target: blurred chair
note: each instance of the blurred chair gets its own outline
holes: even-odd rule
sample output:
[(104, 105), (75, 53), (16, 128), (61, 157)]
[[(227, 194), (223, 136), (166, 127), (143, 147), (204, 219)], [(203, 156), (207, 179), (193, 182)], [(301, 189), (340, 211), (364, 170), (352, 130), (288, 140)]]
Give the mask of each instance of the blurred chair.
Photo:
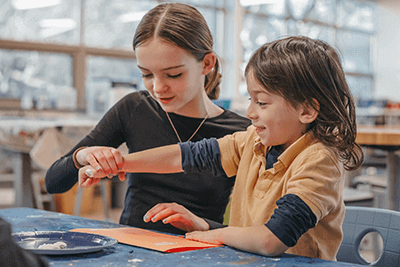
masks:
[[(400, 266), (400, 212), (389, 210), (367, 207), (362, 207), (346, 206), (346, 211), (343, 226), (343, 240), (341, 245), (337, 254), (337, 261), (375, 266)], [(372, 232), (376, 232), (381, 235), (383, 243), (382, 254), (375, 262), (370, 263), (363, 259), (360, 253), (360, 247), (361, 241), (367, 234)]]
[(374, 193), (370, 191), (361, 190), (348, 187), (343, 188), (343, 199), (346, 206), (357, 206), (370, 207), (374, 207), (374, 203), (375, 197)]
[(352, 179), (351, 183), (351, 187), (363, 190), (368, 190), (374, 193), (375, 197), (375, 203), (374, 207), (379, 208), (384, 208), (389, 209), (390, 207), (389, 201), (390, 203), (388, 188), (388, 177), (389, 175), (387, 171), (387, 152), (380, 149), (372, 148), (363, 148), (364, 154), (364, 161), (362, 165), (362, 171)]
[(367, 190), (373, 193), (375, 197), (374, 203), (374, 207), (378, 208), (382, 208), (389, 209), (390, 206), (389, 201), (389, 194), (387, 188), (387, 174), (383, 175), (370, 175), (361, 175), (354, 178), (352, 182), (352, 187), (357, 189), (366, 191)]
[[(34, 162), (43, 172), (35, 173), (32, 174), (32, 184), (36, 206), (40, 209), (43, 209), (43, 203), (50, 202), (50, 206), (55, 209), (55, 203), (54, 196), (46, 193), (44, 183), (45, 171), (52, 165), (55, 160), (60, 158), (66, 153), (88, 133), (89, 133), (92, 127), (68, 126), (61, 127), (53, 127), (45, 130), (30, 152), (30, 155)], [(101, 181), (99, 185), (101, 186), (101, 192), (104, 208), (104, 214), (106, 219), (109, 219), (108, 201), (109, 197), (107, 190), (107, 185), (105, 181)], [(74, 210), (74, 215), (80, 216), (81, 212), (82, 198), (82, 189), (79, 187), (75, 198), (76, 200)]]
[[(380, 208), (384, 208), (389, 209), (389, 196), (387, 184), (388, 182), (388, 174), (386, 169), (387, 153), (381, 150), (367, 147), (363, 147), (364, 157), (364, 161), (361, 167), (357, 171), (346, 172), (346, 186), (355, 189), (362, 191), (367, 191), (373, 193), (374, 197), (374, 202), (373, 207)], [(360, 205), (363, 206), (372, 206), (370, 205)]]
[(6, 173), (0, 172), (0, 209), (6, 208), (10, 208), (14, 207), (15, 197), (15, 191), (13, 187), (14, 179), (14, 175), (11, 173)]
[[(108, 201), (110, 197), (108, 193), (107, 182), (108, 179), (104, 178), (105, 179), (101, 179), (99, 183), (93, 186), (100, 186), (102, 201), (103, 205), (104, 221), (111, 221), (109, 213), (109, 205)], [(75, 216), (80, 216), (81, 214), (81, 210), (83, 195), (83, 188), (78, 188), (75, 198), (74, 213)]]
[(47, 193), (44, 182), (45, 172), (43, 171), (39, 171), (37, 172), (33, 172), (31, 177), (32, 181), (32, 186), (33, 196), (36, 208), (43, 210), (45, 209), (45, 203), (47, 203), (49, 207), (48, 206), (48, 210), (54, 211), (56, 210), (55, 205), (55, 199), (54, 195)]

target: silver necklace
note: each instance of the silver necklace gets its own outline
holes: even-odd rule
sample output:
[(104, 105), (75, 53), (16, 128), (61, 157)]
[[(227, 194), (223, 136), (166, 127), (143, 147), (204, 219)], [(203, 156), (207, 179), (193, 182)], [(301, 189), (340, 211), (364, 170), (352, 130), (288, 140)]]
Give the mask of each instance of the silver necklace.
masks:
[[(167, 117), (177, 137), (180, 143), (182, 143), (182, 141), (172, 121), (167, 111), (166, 113)], [(208, 113), (206, 113), (206, 115), (202, 122), (199, 125), (195, 131), (192, 135), (186, 142), (190, 141), (199, 130), (208, 117)]]

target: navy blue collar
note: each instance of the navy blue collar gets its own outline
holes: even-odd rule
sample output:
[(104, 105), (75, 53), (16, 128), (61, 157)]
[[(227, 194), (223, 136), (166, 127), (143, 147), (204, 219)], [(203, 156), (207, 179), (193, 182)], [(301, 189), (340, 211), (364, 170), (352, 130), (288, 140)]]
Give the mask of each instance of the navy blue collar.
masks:
[(266, 169), (268, 169), (273, 168), (273, 164), (277, 162), (278, 160), (278, 158), (281, 154), (280, 149), (281, 151), (281, 146), (272, 146), (266, 157)]

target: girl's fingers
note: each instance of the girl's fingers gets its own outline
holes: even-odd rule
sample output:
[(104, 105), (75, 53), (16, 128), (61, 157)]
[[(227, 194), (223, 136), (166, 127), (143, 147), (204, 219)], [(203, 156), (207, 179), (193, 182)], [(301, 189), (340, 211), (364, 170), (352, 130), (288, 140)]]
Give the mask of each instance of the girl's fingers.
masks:
[(82, 183), (81, 183), (80, 187), (83, 188), (88, 188), (95, 184), (99, 182), (101, 178), (88, 178)]
[(156, 222), (160, 220), (162, 220), (167, 216), (169, 216), (164, 213), (166, 212), (160, 212), (158, 213), (157, 213), (154, 215), (150, 217), (150, 219), (152, 222)]
[(90, 187), (91, 182), (92, 178), (87, 177), (86, 179), (84, 178), (82, 182), (81, 181), (79, 186), (82, 188), (85, 188)]
[(170, 224), (174, 222), (181, 222), (181, 218), (183, 218), (178, 214), (173, 214), (173, 215), (165, 217), (166, 218), (163, 218), (162, 222), (165, 224), (169, 223)]
[(92, 170), (88, 169), (86, 169), (85, 174), (90, 178), (92, 178), (94, 174), (93, 174)]
[[(92, 167), (92, 166), (89, 165), (85, 167), (80, 169), (79, 172), (79, 182), (78, 180), (79, 187), (85, 188), (90, 186), (100, 181), (100, 179), (99, 175), (103, 175), (100, 173), (95, 171)], [(95, 179), (94, 176), (97, 176)]]
[(86, 162), (90, 165), (97, 171), (103, 171), (108, 178), (112, 178), (113, 176), (117, 175), (119, 171), (123, 169), (123, 158), (120, 151), (117, 149), (109, 147), (95, 147), (85, 152), (84, 157)]
[(112, 171), (111, 170), (111, 168), (109, 164), (108, 161), (103, 154), (99, 155), (96, 155), (96, 159), (99, 164), (104, 172), (107, 177)]
[(120, 180), (120, 181), (124, 181), (125, 179), (125, 174), (127, 173), (123, 172), (118, 172), (118, 176)]
[(108, 149), (103, 151), (104, 158), (106, 162), (110, 169), (109, 170), (111, 174), (114, 174), (118, 172), (119, 170), (116, 163), (116, 159), (114, 156), (113, 151), (116, 149)]
[(150, 221), (155, 222), (161, 218), (161, 217), (160, 213), (165, 209), (163, 205), (164, 204), (157, 204), (147, 212), (146, 213), (143, 218), (143, 219), (145, 222), (149, 222)]
[(94, 154), (94, 156), (96, 160), (101, 166), (104, 171), (108, 177), (109, 178), (111, 178), (116, 175), (123, 166), (123, 159), (121, 155), (119, 150), (112, 148), (107, 148), (107, 149), (98, 152), (98, 153)]
[(112, 151), (111, 151), (114, 157), (115, 161), (115, 162), (117, 166), (118, 171), (122, 170), (123, 166), (123, 158), (120, 151), (117, 149), (112, 149)]
[(91, 185), (97, 184), (101, 179), (102, 178), (91, 178), (92, 182)]
[(86, 160), (87, 158), (88, 163), (97, 171), (103, 170), (102, 169), (102, 168), (100, 164), (98, 162), (93, 154), (88, 154)]

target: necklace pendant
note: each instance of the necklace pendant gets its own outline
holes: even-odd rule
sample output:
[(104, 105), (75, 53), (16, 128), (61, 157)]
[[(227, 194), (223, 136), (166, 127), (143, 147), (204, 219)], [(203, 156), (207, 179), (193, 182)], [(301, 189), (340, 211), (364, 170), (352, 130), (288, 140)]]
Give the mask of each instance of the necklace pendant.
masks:
[[(166, 113), (167, 117), (177, 137), (179, 141), (178, 143), (182, 143), (182, 141), (172, 121), (167, 111)], [(194, 132), (191, 136), (186, 142), (189, 142), (195, 135), (199, 130), (204, 123), (208, 117), (208, 112), (205, 117)]]

